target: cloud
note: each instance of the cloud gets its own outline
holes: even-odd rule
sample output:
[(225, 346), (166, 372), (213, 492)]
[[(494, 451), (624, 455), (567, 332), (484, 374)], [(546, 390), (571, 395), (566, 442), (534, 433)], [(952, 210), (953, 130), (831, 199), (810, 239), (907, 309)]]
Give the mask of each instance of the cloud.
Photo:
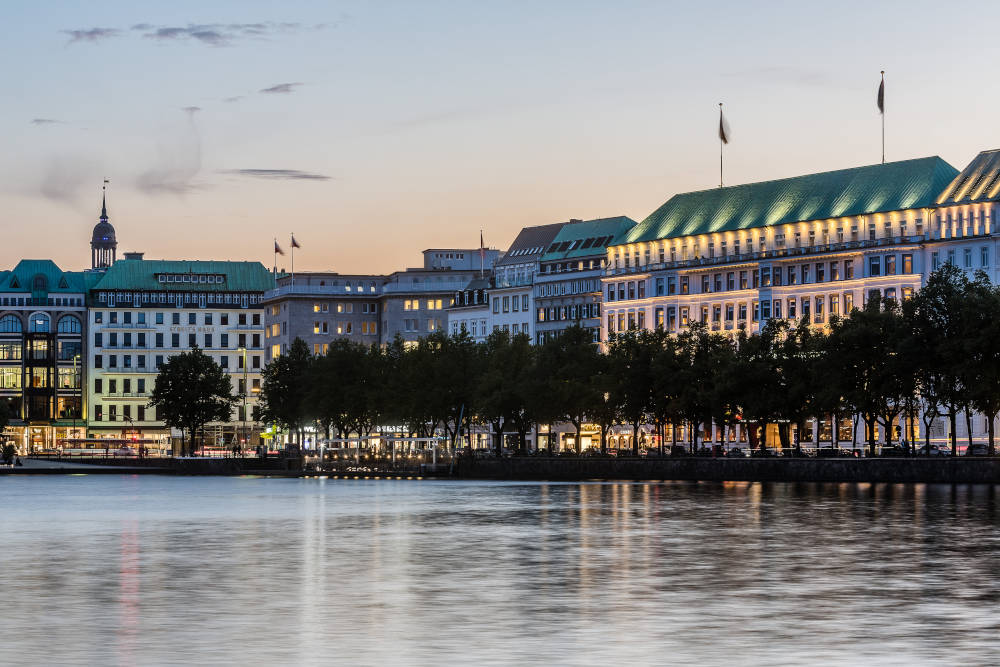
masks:
[(79, 201), (83, 188), (92, 187), (91, 193), (95, 192), (99, 181), (95, 179), (95, 175), (100, 173), (100, 167), (87, 157), (68, 155), (50, 157), (43, 166), (39, 186), (39, 192), (47, 199), (64, 204), (72, 205)]
[(297, 170), (285, 169), (236, 169), (221, 172), (235, 175), (276, 180), (331, 180), (330, 176)]
[(225, 97), (222, 101), (226, 103), (234, 103), (244, 99), (244, 96), (240, 95), (226, 98)]
[(266, 94), (289, 94), (294, 92), (294, 88), (303, 85), (302, 83), (298, 82), (292, 83), (281, 83), (261, 90), (258, 92)]
[(185, 131), (166, 144), (159, 146), (157, 159), (151, 167), (140, 173), (136, 181), (136, 186), (146, 194), (155, 195), (170, 195), (181, 196), (207, 187), (194, 181), (201, 169), (202, 159), (202, 150), (199, 132), (195, 123), (195, 114), (198, 107), (187, 107), (183, 109), (188, 115), (188, 123)]
[(103, 40), (114, 37), (120, 34), (120, 30), (112, 28), (105, 28), (95, 27), (88, 29), (62, 30), (61, 32), (70, 36), (69, 43), (84, 42), (96, 43)]
[(202, 110), (200, 107), (194, 106), (186, 106), (188, 107), (183, 107), (181, 110), (189, 114), (193, 114), (198, 112)]
[(35, 118), (30, 121), (32, 125), (43, 125), (58, 124), (63, 122), (55, 119), (41, 118)]
[(245, 39), (259, 39), (298, 31), (302, 28), (301, 24), (284, 22), (280, 23), (266, 22), (267, 23), (191, 24), (180, 26), (168, 26), (139, 23), (130, 27), (132, 31), (143, 33), (144, 38), (160, 41), (194, 41), (211, 46), (219, 47), (231, 45), (235, 42)]

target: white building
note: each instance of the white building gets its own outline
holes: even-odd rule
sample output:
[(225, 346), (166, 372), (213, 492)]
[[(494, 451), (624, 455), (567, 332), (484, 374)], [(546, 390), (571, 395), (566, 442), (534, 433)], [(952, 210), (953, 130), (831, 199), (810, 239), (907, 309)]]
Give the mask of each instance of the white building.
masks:
[[(769, 318), (808, 319), (816, 327), (825, 328), (833, 315), (846, 315), (855, 307), (862, 307), (873, 292), (901, 301), (910, 297), (943, 262), (951, 262), (970, 272), (983, 269), (994, 282), (998, 280), (996, 218), (1000, 187), (1000, 151), (981, 153), (962, 173), (936, 156), (676, 195), (635, 227), (616, 237), (607, 251), (607, 268), (602, 279), (604, 302), (601, 341), (623, 330), (661, 327), (675, 334), (694, 321), (704, 322), (714, 331), (735, 333), (741, 326), (756, 332)], [(831, 441), (831, 422), (816, 419), (807, 435), (815, 442)], [(849, 441), (851, 424), (840, 425)], [(985, 423), (981, 418), (976, 421), (985, 434)]]
[(116, 260), (90, 290), (87, 405), (89, 437), (110, 437), (150, 441), (147, 446), (166, 448), (171, 435), (179, 439), (180, 432), (171, 433), (147, 404), (160, 366), (171, 356), (198, 346), (232, 376), (233, 392), (244, 398), (234, 410), (231, 424), (210, 424), (206, 430), (209, 442), (226, 447), (241, 439), (252, 447), (256, 442), (252, 413), (259, 391), (264, 358), (263, 294), (274, 287), (274, 277), (260, 262), (173, 261), (142, 259), (141, 254), (129, 254), (125, 260)]

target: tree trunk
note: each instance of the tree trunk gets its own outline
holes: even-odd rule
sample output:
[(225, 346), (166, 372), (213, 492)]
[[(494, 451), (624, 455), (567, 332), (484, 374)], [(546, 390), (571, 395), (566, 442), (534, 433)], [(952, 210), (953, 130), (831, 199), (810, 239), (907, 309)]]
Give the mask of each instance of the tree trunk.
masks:
[(638, 422), (633, 422), (632, 426), (633, 434), (633, 444), (632, 442), (633, 456), (639, 457), (638, 425)]
[(582, 450), (581, 434), (582, 428), (582, 422), (572, 422), (576, 429), (575, 448), (577, 454), (581, 454)]
[(991, 457), (995, 455), (994, 437), (994, 422), (997, 414), (995, 413), (988, 416), (988, 453)]
[(956, 406), (952, 405), (950, 408), (949, 418), (951, 431), (950, 436), (950, 441), (952, 450), (951, 455), (955, 457), (957, 448), (957, 421)]
[(965, 419), (967, 427), (967, 437), (968, 447), (971, 447), (973, 443), (972, 440), (972, 421), (971, 410), (968, 406), (965, 410)]

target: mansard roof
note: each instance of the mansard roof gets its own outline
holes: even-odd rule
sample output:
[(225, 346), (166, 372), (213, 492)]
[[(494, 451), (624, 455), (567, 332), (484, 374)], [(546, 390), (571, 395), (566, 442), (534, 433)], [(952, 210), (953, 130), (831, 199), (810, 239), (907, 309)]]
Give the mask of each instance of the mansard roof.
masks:
[[(231, 292), (235, 291), (262, 292), (275, 288), (274, 275), (261, 262), (237, 261), (194, 261), (131, 259), (122, 259), (115, 262), (92, 289), (99, 290), (171, 291), (198, 291)], [(172, 276), (195, 275), (224, 275), (226, 280), (220, 283), (198, 282), (160, 282), (159, 275)]]
[[(26, 259), (20, 261), (13, 270), (0, 272), (0, 292), (17, 292), (22, 293), (36, 291), (43, 291), (49, 293), (82, 293), (86, 291), (88, 282), (87, 274), (83, 272), (64, 272), (51, 260), (38, 260)], [(35, 279), (39, 276), (43, 277), (44, 290), (35, 290)]]
[(969, 204), (981, 202), (994, 201), (1000, 199), (1000, 150), (981, 151), (966, 168), (958, 174), (940, 194), (936, 203), (943, 205)]
[(605, 249), (611, 241), (636, 225), (635, 221), (625, 216), (619, 216), (586, 221), (574, 220), (563, 224), (542, 258), (544, 261), (566, 259), (605, 254)]
[(684, 236), (736, 230), (933, 206), (939, 195), (959, 171), (939, 157), (935, 156), (826, 172), (763, 182), (718, 188), (675, 195), (635, 227), (616, 238), (613, 244), (618, 245)]
[(497, 267), (534, 261), (544, 254), (553, 240), (565, 223), (554, 223), (550, 224), (522, 228), (502, 259), (495, 263)]

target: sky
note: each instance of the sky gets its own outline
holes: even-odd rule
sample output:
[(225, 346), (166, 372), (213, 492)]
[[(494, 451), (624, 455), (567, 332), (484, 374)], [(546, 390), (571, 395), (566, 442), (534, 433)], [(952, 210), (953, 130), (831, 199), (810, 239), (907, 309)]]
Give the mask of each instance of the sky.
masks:
[(875, 102), (880, 70), (886, 70), (886, 154), (889, 161), (937, 154), (961, 170), (980, 150), (1000, 148), (1000, 87), (994, 87), (1000, 2), (838, 2), (422, 1), (185, 1), (163, 3), (105, 0), (99, 3), (4, 0), (0, 124), (0, 205), (5, 215), (0, 267), (12, 267), (20, 258), (52, 258), (67, 271), (90, 267), (89, 237), (99, 214), (102, 181), (108, 178), (108, 211), (122, 251), (142, 251), (148, 258), (258, 260), (272, 266), (273, 237), (287, 250), (291, 232), (302, 246), (295, 254), (295, 269), (380, 274), (420, 264), (420, 250), (436, 247), (478, 247), (480, 229), (488, 246), (505, 249), (521, 227), (626, 214), (640, 221), (674, 194), (719, 185), (718, 102), (723, 102), (732, 137), (725, 150), (725, 184), (745, 183), (876, 163), (881, 159), (880, 119)]

